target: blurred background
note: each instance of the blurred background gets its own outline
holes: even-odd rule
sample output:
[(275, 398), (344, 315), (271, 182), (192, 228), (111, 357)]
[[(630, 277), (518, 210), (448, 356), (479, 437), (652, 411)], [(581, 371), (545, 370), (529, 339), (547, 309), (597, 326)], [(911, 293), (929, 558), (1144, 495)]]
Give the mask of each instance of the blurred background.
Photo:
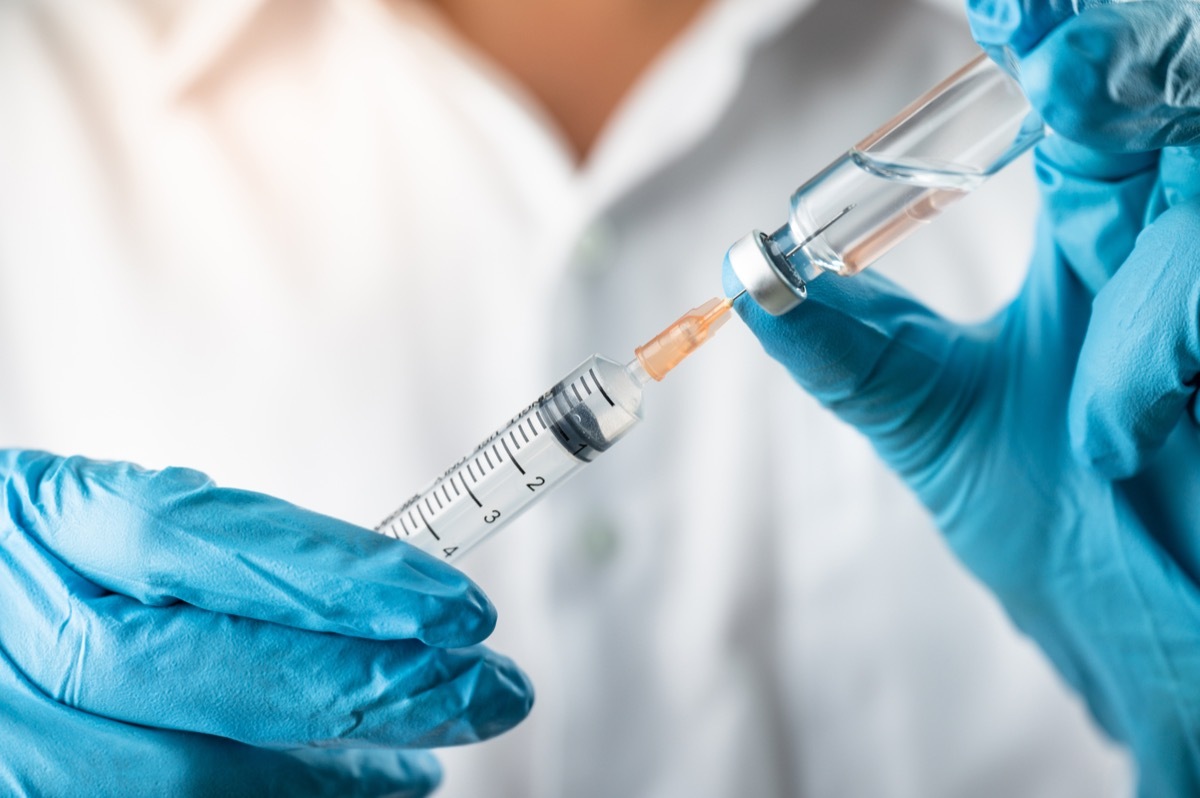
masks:
[[(782, 225), (792, 189), (977, 52), (954, 0), (0, 0), (0, 443), (205, 471), (222, 483), (265, 492), (370, 527), (593, 351), (621, 359), (685, 310), (718, 293), (724, 250), (748, 230)], [(1117, 796), (1131, 793), (1129, 765), (986, 592), (955, 563), (924, 513), (860, 438), (805, 396), (733, 320), (712, 345), (647, 395), (647, 422), (623, 444), (461, 564), (497, 603), (501, 621), (491, 643), (527, 669), (539, 692), (533, 715), (508, 736), (445, 754), (445, 796)], [(1038, 206), (1029, 164), (1021, 162), (904, 244), (877, 267), (951, 317), (982, 320), (1004, 305), (1022, 279)]]

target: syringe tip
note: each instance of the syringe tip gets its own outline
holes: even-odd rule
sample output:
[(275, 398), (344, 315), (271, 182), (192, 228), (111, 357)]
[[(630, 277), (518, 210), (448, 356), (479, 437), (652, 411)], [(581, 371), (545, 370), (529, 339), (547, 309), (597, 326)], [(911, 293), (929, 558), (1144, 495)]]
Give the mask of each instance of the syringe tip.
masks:
[(656, 380), (660, 380), (715, 333), (727, 321), (734, 300), (729, 298), (713, 298), (687, 313), (648, 342), (635, 350), (637, 359), (648, 374)]

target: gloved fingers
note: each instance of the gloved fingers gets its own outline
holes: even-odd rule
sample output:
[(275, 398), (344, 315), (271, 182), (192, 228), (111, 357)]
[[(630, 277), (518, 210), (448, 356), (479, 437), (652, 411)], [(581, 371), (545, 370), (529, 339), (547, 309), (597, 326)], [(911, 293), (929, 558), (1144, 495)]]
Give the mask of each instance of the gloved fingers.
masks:
[[(910, 479), (934, 463), (953, 436), (963, 410), (971, 404), (972, 378), (951, 366), (955, 350), (972, 345), (967, 329), (947, 322), (876, 273), (867, 272), (850, 279), (826, 275), (808, 285), (808, 299), (783, 317), (770, 316), (748, 294), (735, 302), (735, 309), (773, 358), (783, 364), (802, 387), (844, 420), (866, 433), (888, 464)], [(732, 297), (743, 288), (726, 260), (724, 270), (725, 292)]]
[(428, 751), (407, 751), (383, 749), (328, 749), (311, 748), (289, 751), (284, 754), (298, 761), (316, 781), (328, 786), (328, 794), (339, 796), (386, 796), (390, 798), (423, 798), (435, 791), (442, 781), (442, 769), (436, 757)]
[(1149, 0), (1100, 6), (1089, 9), (1056, 27), (1020, 63), (1021, 81), (1030, 100), (1053, 130), (1074, 140), (1098, 149), (1119, 152), (1134, 152), (1200, 144), (1200, 4), (1170, 0)]
[(5, 500), (0, 525), (11, 523), (81, 575), (103, 587), (154, 606), (183, 601), (202, 608), (308, 629), (380, 639), (415, 638), (431, 645), (454, 647), (474, 644), (486, 638), (495, 626), (495, 611), (483, 592), (459, 571), (403, 543), (265, 495), (218, 487), (200, 472), (177, 468), (152, 472), (127, 463), (58, 457), (41, 452), (0, 450), (0, 482)]
[[(379, 641), (310, 631), (202, 610), (182, 603), (169, 607), (150, 607), (114, 593), (78, 594), (69, 583), (56, 592), (48, 590), (29, 596), (13, 596), (13, 586), (0, 587), (5, 607), (31, 607), (19, 618), (0, 618), (0, 643), (25, 676), (48, 696), (65, 705), (126, 723), (215, 735), (254, 745), (289, 746), (311, 745), (429, 747), (470, 743), (493, 736), (523, 720), (532, 705), (532, 686), (513, 662), (483, 647), (447, 649), (429, 647), (417, 641)], [(12, 576), (21, 583), (38, 582), (18, 565)]]
[(1159, 171), (1159, 187), (1156, 206), (1151, 208), (1148, 218), (1154, 218), (1165, 209), (1200, 197), (1200, 149), (1189, 147), (1168, 147), (1161, 152)]
[(0, 651), (0, 714), (5, 720), (5, 751), (0, 760), (0, 792), (6, 794), (73, 795), (85, 784), (87, 794), (98, 798), (175, 795), (252, 797), (267, 796), (425, 796), (436, 788), (441, 778), (440, 766), (432, 755), (422, 751), (305, 749), (285, 751), (256, 748), (218, 737), (134, 726), (73, 709), (49, 699), (14, 670)]
[(1079, 8), (1085, 8), (1107, 0), (967, 0), (967, 13), (973, 36), (979, 44), (1000, 58), (1003, 51), (1009, 51), (1019, 56), (1029, 51), (1054, 27), (1073, 16)]
[(1159, 160), (1158, 153), (1109, 153), (1098, 151), (1059, 136), (1052, 136), (1039, 144), (1035, 152), (1035, 170), (1043, 197), (1043, 211), (1053, 230), (1054, 242), (1075, 274), (1093, 295), (1099, 292), (1129, 255), (1144, 224), (1147, 208), (1155, 192)]
[(1110, 478), (1124, 478), (1138, 472), (1163, 443), (1195, 397), (1200, 365), (1200, 250), (1190, 242), (1200, 240), (1200, 204), (1194, 201), (1180, 204), (1164, 212), (1140, 237), (1130, 257), (1096, 299), (1072, 387), (1069, 410), (1069, 423), (1072, 445), (1079, 458)]

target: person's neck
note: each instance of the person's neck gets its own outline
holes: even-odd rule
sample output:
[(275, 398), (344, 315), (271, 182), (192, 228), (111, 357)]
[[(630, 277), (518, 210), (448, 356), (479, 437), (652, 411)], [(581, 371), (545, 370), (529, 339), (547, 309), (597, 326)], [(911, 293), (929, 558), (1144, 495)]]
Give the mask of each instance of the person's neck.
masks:
[(612, 113), (644, 70), (690, 22), (708, 0), (479, 0), (426, 0), (440, 9), (461, 35), (498, 63), (534, 95), (557, 123), (579, 161), (585, 160)]

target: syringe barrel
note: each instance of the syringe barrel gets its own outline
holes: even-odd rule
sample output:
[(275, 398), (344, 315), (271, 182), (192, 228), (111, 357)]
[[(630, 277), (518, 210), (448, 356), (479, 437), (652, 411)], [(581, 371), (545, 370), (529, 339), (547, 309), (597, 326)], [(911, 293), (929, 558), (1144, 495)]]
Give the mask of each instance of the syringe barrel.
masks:
[(800, 187), (792, 196), (788, 222), (769, 236), (755, 231), (734, 245), (729, 254), (730, 263), (752, 297), (776, 316), (796, 306), (806, 296), (806, 282), (827, 271), (849, 276), (866, 268), (917, 229), (938, 216), (948, 205), (970, 192), (1040, 140), (1045, 133), (1044, 123), (1025, 97), (1018, 82), (1006, 70), (981, 53)]
[(524, 512), (615, 443), (641, 420), (642, 386), (626, 367), (598, 355), (587, 359), (531, 405), (444, 472), (425, 489), (412, 497), (380, 524), (375, 530), (416, 546), (437, 557), (453, 561)]

